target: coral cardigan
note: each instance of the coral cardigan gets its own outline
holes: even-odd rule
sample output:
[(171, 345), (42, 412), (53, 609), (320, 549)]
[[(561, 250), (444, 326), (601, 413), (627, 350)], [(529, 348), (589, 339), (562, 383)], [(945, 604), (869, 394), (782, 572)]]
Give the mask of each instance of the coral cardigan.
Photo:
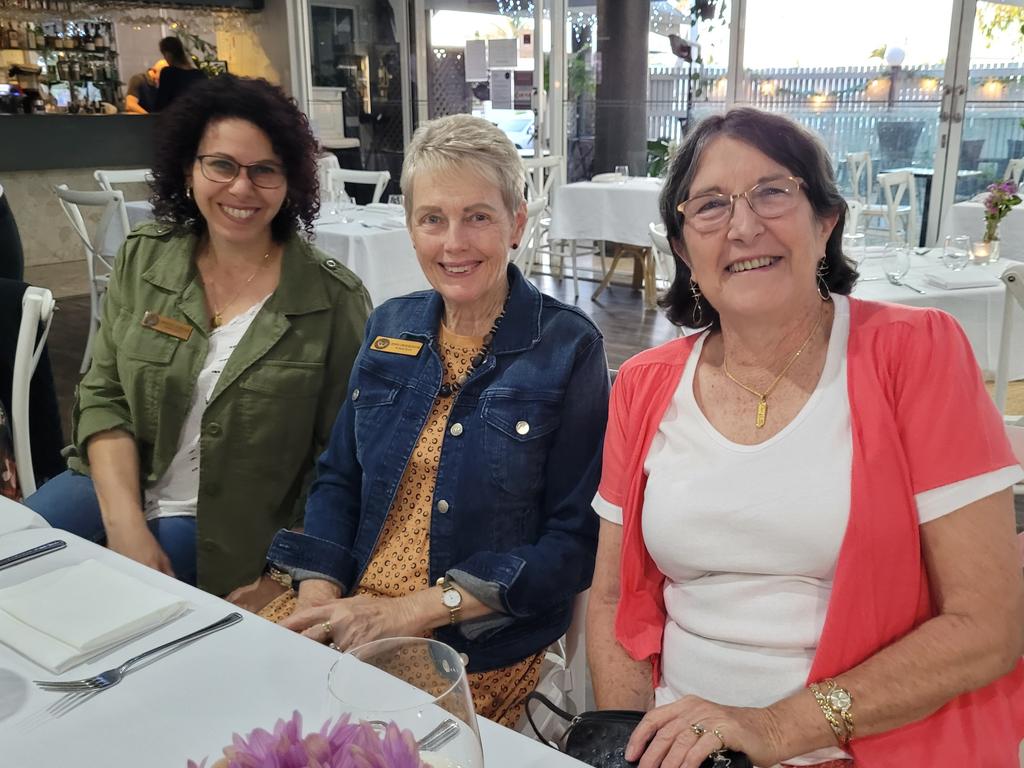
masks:
[[(853, 448), (850, 516), (840, 550), (826, 618), (808, 682), (835, 676), (854, 667), (935, 615), (921, 549), (915, 494), (1016, 464), (1000, 417), (985, 389), (969, 344), (956, 321), (942, 312), (851, 299), (847, 366)], [(604, 472), (599, 490), (601, 497), (623, 509), (620, 600), (615, 621), (616, 638), (635, 660), (652, 659), (656, 686), (660, 680), (660, 655), (666, 616), (663, 599), (664, 578), (644, 546), (641, 519), (646, 479), (643, 467), (650, 443), (677, 388), (696, 336), (678, 339), (638, 354), (623, 365), (613, 387), (604, 451)], [(855, 739), (850, 746), (858, 768), (900, 766), (938, 768), (1018, 768), (1018, 746), (1024, 733), (1024, 663), (1019, 662), (1012, 672), (981, 689), (960, 696), (924, 719), (881, 734)]]

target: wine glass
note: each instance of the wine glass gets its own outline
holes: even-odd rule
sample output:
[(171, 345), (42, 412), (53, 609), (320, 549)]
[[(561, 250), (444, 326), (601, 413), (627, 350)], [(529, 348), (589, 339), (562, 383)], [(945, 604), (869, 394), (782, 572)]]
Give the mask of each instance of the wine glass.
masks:
[[(461, 657), (452, 647), (431, 639), (403, 637), (382, 639), (359, 646), (342, 655), (332, 667), (328, 677), (328, 709), (332, 719), (346, 713), (354, 720), (369, 721), (382, 735), (390, 722), (409, 732), (420, 745), (420, 759), (431, 768), (483, 768), (483, 755), (469, 686)], [(447, 740), (431, 735), (444, 732), (451, 738)], [(424, 742), (431, 737), (434, 743)]]
[(910, 270), (910, 248), (905, 242), (887, 242), (883, 251), (883, 266), (884, 272), (889, 282), (895, 285), (900, 285), (902, 280)]
[(629, 165), (617, 165), (614, 170), (619, 178), (619, 183), (624, 184), (628, 180), (629, 176)]
[(946, 236), (942, 253), (942, 261), (945, 266), (951, 270), (955, 271), (959, 271), (965, 268), (969, 261), (970, 239), (968, 235), (959, 235), (955, 236)]

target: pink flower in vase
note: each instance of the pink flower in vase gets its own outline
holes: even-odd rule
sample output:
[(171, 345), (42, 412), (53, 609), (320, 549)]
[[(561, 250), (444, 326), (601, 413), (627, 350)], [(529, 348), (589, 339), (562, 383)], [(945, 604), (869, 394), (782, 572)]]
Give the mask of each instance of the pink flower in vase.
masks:
[(1011, 178), (1003, 182), (990, 184), (987, 188), (988, 194), (984, 200), (985, 220), (985, 230), (983, 238), (986, 241), (998, 240), (998, 224), (1010, 211), (1012, 207), (1021, 203), (1021, 198), (1018, 194), (1018, 186)]

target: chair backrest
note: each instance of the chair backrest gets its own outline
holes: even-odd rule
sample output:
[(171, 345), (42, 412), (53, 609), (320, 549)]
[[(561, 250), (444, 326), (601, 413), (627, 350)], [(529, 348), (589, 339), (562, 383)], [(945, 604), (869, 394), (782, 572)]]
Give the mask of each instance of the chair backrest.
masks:
[(657, 222), (649, 222), (649, 233), (654, 249), (653, 253), (655, 262), (656, 279), (671, 281), (675, 276), (675, 267), (674, 256), (663, 223)]
[(1024, 174), (1024, 158), (1017, 158), (1009, 161), (1004, 177), (1005, 179), (1012, 180), (1019, 185)]
[(527, 221), (522, 236), (520, 245), (512, 261), (527, 275), (538, 244), (539, 230), (538, 226), (541, 215), (547, 206), (547, 197), (541, 197), (530, 201), (527, 205)]
[(898, 172), (882, 173), (878, 174), (878, 180), (883, 192), (885, 203), (889, 211), (890, 227), (894, 220), (898, 210), (902, 206), (909, 207), (909, 218), (905, 231), (905, 236), (908, 242), (912, 239), (912, 230), (917, 218), (916, 186), (913, 174), (909, 171), (896, 171)]
[[(54, 300), (51, 292), (47, 289), (29, 286), (25, 291), (22, 301), (22, 311), (13, 369), (11, 421), (15, 455), (19, 484), (23, 496), (27, 497), (36, 490), (31, 448), (29, 414), (29, 397), (31, 381), (42, 354), (53, 316)], [(39, 336), (39, 325), (43, 324), (43, 334)]]
[(925, 127), (925, 120), (913, 120), (909, 121), (880, 121), (875, 125), (879, 142), (879, 151), (882, 169), (888, 169), (904, 167), (912, 164), (917, 145)]
[(327, 172), (328, 188), (331, 193), (347, 184), (353, 184), (374, 185), (371, 203), (379, 202), (386, 187), (391, 177), (389, 171), (364, 171), (348, 169), (332, 169)]
[(24, 260), (22, 243), (17, 225), (7, 197), (1, 184), (0, 187), (0, 278), (22, 281), (24, 272)]
[[(59, 202), (85, 249), (90, 281), (92, 283), (108, 274), (112, 268), (114, 257), (130, 230), (123, 194), (120, 190), (104, 191), (72, 191), (65, 185), (60, 185), (54, 189)], [(82, 206), (102, 208), (98, 224), (91, 235), (81, 211)]]
[(859, 200), (846, 200), (848, 211), (845, 223), (844, 232), (853, 233), (857, 232), (864, 207), (864, 203)]
[(963, 170), (977, 170), (979, 165), (981, 154), (986, 139), (964, 139), (961, 143), (961, 148), (959, 160), (959, 168)]
[(1009, 359), (1013, 348), (1011, 341), (1013, 326), (1013, 317), (1015, 306), (1024, 312), (1024, 263), (1016, 263), (1005, 268), (1001, 277), (1005, 287), (1004, 309), (993, 399), (1000, 413), (1004, 413), (1008, 386)]
[(330, 191), (328, 174), (331, 170), (340, 170), (340, 165), (337, 157), (332, 153), (326, 153), (317, 158), (318, 177), (319, 187), (321, 195), (326, 195)]
[(145, 168), (143, 169), (113, 170), (98, 170), (94, 172), (94, 177), (101, 189), (108, 192), (114, 190), (113, 185), (118, 184), (151, 183), (153, 179), (151, 169)]
[(523, 158), (522, 163), (524, 170), (529, 200), (542, 197), (551, 200), (553, 189), (561, 185), (563, 157), (555, 155), (545, 157)]
[[(847, 163), (853, 195), (859, 202), (868, 203), (873, 199), (873, 182), (872, 161), (869, 152), (847, 153)], [(864, 178), (865, 192), (861, 192), (861, 182)]]

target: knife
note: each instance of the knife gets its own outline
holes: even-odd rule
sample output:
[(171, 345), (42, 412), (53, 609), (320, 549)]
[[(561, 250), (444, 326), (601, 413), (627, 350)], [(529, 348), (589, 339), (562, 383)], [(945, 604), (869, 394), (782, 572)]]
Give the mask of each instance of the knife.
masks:
[(35, 559), (44, 555), (64, 549), (67, 545), (65, 541), (61, 540), (55, 540), (10, 556), (0, 560), (0, 570), (6, 569), (15, 565)]

